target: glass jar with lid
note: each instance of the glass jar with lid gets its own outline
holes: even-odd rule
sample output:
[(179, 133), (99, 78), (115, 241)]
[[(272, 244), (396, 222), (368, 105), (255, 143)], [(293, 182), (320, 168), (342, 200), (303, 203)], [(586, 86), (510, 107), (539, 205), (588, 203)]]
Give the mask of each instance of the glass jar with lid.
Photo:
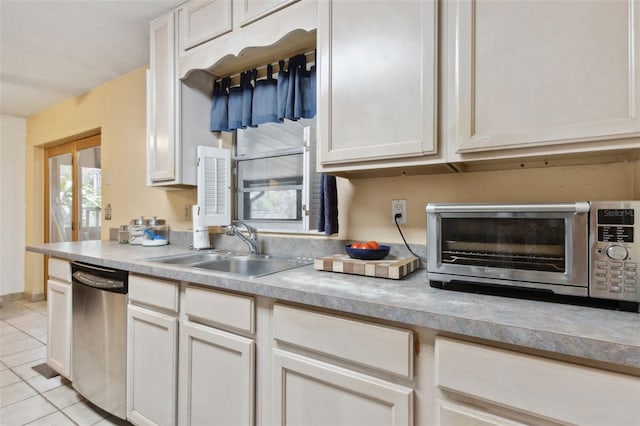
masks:
[(138, 245), (142, 244), (144, 239), (145, 231), (148, 227), (148, 220), (145, 220), (143, 216), (136, 219), (132, 219), (129, 225), (129, 244)]
[(144, 238), (142, 244), (145, 245), (164, 245), (168, 244), (169, 238), (169, 227), (164, 219), (159, 219), (154, 216), (153, 218), (146, 221), (147, 228), (144, 232)]

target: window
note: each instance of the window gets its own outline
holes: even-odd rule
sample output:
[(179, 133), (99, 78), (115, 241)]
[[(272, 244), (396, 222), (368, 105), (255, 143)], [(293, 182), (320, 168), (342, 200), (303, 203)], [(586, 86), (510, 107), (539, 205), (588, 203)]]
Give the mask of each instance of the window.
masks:
[(272, 123), (262, 124), (258, 127), (237, 130), (234, 159), (235, 209), (235, 218), (249, 223), (260, 230), (283, 232), (302, 232), (316, 229), (317, 219), (320, 174), (315, 172), (315, 146), (316, 124), (315, 119), (286, 120), (282, 123)]

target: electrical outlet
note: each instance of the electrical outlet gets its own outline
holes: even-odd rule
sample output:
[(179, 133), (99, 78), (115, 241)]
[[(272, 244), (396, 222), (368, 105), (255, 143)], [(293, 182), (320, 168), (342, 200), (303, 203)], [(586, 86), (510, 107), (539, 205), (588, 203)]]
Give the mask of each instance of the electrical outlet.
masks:
[(392, 213), (391, 220), (394, 225), (396, 222), (395, 218), (396, 214), (400, 214), (402, 216), (397, 219), (398, 224), (406, 224), (407, 217), (406, 208), (406, 200), (392, 200)]

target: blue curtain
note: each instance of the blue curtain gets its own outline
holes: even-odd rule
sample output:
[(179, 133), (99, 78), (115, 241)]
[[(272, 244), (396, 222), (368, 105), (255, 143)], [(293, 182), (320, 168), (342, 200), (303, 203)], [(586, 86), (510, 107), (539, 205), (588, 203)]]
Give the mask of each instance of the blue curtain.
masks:
[[(286, 119), (295, 121), (301, 118), (313, 118), (317, 113), (316, 76), (316, 69), (314, 65), (307, 71), (306, 56), (302, 54), (289, 58), (285, 67), (285, 61), (280, 59), (277, 78), (273, 78), (273, 66), (268, 64), (266, 77), (258, 81), (256, 69), (240, 73), (240, 82), (238, 86), (231, 87), (229, 77), (215, 83), (212, 101), (210, 131), (230, 131), (271, 122), (279, 123)], [(321, 176), (319, 217), (317, 227), (318, 231), (329, 235), (338, 233), (338, 207), (336, 177), (323, 174)]]
[(221, 81), (214, 82), (213, 98), (210, 119), (210, 131), (229, 131), (228, 124), (228, 103), (230, 78), (226, 78)]
[(267, 65), (267, 75), (265, 79), (257, 80), (255, 79), (256, 72), (252, 73), (255, 86), (253, 90), (252, 113), (252, 124), (255, 126), (269, 122), (278, 122), (277, 103), (278, 95), (278, 81), (273, 78), (273, 73), (272, 64)]
[(240, 74), (240, 85), (230, 87), (230, 78), (225, 78), (215, 83), (212, 102), (210, 127), (211, 131), (231, 131), (270, 122), (281, 122), (285, 119), (296, 120), (303, 118), (313, 118), (316, 114), (316, 69), (314, 65), (307, 71), (306, 56), (301, 54), (288, 59), (286, 66), (284, 60), (279, 61), (279, 70), (277, 79), (273, 78), (273, 70), (271, 65), (267, 65), (267, 76), (259, 81), (256, 77), (256, 70), (246, 71)]

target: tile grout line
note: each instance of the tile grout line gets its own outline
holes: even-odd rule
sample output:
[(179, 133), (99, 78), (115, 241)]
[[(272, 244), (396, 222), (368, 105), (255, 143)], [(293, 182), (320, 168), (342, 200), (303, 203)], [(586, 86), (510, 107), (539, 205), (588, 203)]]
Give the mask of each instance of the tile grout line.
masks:
[[(38, 418), (30, 420), (21, 426), (24, 426), (55, 414), (59, 412), (74, 425), (80, 424), (69, 415), (64, 410), (77, 404), (84, 403), (90, 404), (82, 395), (80, 400), (72, 403), (66, 407), (60, 408), (54, 403), (50, 396), (44, 395), (48, 392), (67, 386), (71, 387), (71, 383), (66, 379), (61, 376), (61, 384), (52, 388), (42, 392), (15, 371), (15, 369), (35, 361), (29, 361), (24, 363), (11, 367), (3, 362), (7, 369), (17, 376), (24, 383), (36, 392), (36, 394), (10, 404), (7, 407), (34, 397), (38, 396), (56, 409), (54, 411)], [(36, 340), (44, 347), (48, 346), (48, 335), (47, 338), (47, 343), (42, 342), (38, 337), (34, 336), (29, 332), (7, 321), (9, 319), (24, 315), (29, 315), (34, 312), (47, 319), (47, 314), (35, 309), (33, 304), (42, 302), (43, 301), (32, 302), (15, 303), (30, 312), (23, 312), (12, 317), (0, 319), (0, 323), (2, 322), (27, 336)], [(106, 416), (100, 415), (101, 418), (90, 424), (94, 425), (106, 420), (117, 425), (120, 420), (105, 412)], [(9, 354), (5, 356), (9, 356), (35, 349), (31, 348)]]
[[(25, 425), (39, 420), (59, 412), (71, 422), (75, 425), (80, 425), (75, 421), (66, 413), (62, 409), (55, 405), (53, 401), (44, 394), (65, 385), (61, 383), (61, 385), (50, 389), (44, 392), (41, 392), (18, 373), (15, 369), (16, 368), (30, 363), (34, 361), (28, 361), (28, 362), (11, 367), (3, 363), (7, 368), (10, 371), (18, 377), (21, 382), (25, 384), (35, 392), (35, 394), (14, 402), (2, 408), (5, 408), (15, 404), (26, 400), (35, 396), (39, 396), (56, 409), (55, 410), (40, 417), (29, 421)], [(15, 325), (10, 323), (6, 319), (2, 319), (0, 322), (3, 322), (20, 332), (36, 340), (46, 347), (46, 344), (39, 339), (28, 332)], [(28, 306), (24, 306), (29, 303), (23, 303), (22, 307), (38, 314), (46, 319), (47, 315)], [(34, 347), (23, 351), (7, 354), (7, 356), (14, 355), (34, 349)]]

